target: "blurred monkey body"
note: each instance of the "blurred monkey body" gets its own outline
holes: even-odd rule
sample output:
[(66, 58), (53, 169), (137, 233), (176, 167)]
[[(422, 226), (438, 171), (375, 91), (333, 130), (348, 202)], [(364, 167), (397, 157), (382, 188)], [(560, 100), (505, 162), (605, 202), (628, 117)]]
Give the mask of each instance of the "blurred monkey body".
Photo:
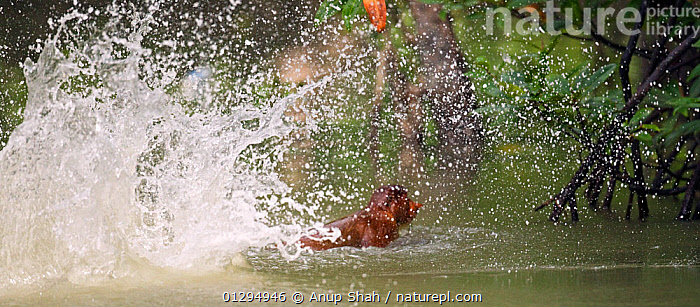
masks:
[(389, 185), (381, 187), (374, 192), (367, 207), (348, 216), (326, 224), (324, 228), (332, 231), (339, 230), (341, 235), (334, 240), (323, 238), (317, 231), (303, 236), (298, 242), (301, 247), (306, 247), (317, 251), (346, 246), (357, 247), (385, 247), (399, 236), (399, 227), (409, 223), (416, 217), (418, 209), (423, 205), (410, 200), (407, 191), (404, 187), (397, 185)]

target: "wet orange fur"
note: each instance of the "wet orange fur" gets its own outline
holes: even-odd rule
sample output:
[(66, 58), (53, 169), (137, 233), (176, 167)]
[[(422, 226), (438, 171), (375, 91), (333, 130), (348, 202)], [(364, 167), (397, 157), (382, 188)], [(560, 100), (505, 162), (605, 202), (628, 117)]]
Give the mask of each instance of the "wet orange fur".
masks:
[(353, 214), (326, 224), (324, 227), (330, 230), (339, 229), (341, 234), (334, 242), (328, 239), (322, 239), (318, 232), (303, 236), (298, 242), (301, 247), (308, 247), (314, 250), (324, 250), (332, 248), (347, 246), (358, 247), (385, 247), (399, 236), (399, 226), (410, 223), (415, 217), (418, 210), (422, 205), (411, 200), (408, 196), (405, 188), (399, 185), (381, 186), (374, 192), (367, 207)]

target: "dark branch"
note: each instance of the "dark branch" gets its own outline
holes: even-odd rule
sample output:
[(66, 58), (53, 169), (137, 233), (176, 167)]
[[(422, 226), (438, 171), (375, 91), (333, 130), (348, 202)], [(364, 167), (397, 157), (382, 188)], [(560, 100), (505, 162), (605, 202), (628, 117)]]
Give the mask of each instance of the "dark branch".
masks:
[[(625, 100), (628, 104), (632, 98), (632, 90), (629, 75), (630, 66), (633, 54), (637, 44), (641, 32), (640, 30), (644, 22), (646, 15), (648, 0), (643, 0), (640, 6), (641, 18), (639, 22), (635, 24), (633, 31), (637, 32), (629, 38), (627, 47), (622, 57), (619, 71)], [(633, 138), (632, 143), (631, 150), (634, 173), (634, 181), (636, 185), (644, 186), (644, 170), (641, 158), (640, 142)], [(645, 191), (641, 190), (637, 192), (637, 197), (639, 212), (639, 218), (643, 220), (648, 216), (648, 204)], [(631, 206), (632, 196), (630, 196), (630, 203), (628, 207), (627, 218), (629, 218), (629, 206)]]
[[(643, 187), (645, 185), (644, 180), (644, 171), (641, 159), (640, 143), (639, 140), (633, 139), (631, 149), (634, 174), (634, 182), (638, 185)], [(639, 211), (639, 218), (643, 220), (648, 216), (649, 212), (647, 199), (646, 194), (646, 189), (636, 191)]]
[(698, 162), (691, 180), (688, 184), (686, 189), (686, 193), (684, 199), (682, 203), (681, 210), (677, 218), (679, 220), (686, 220), (690, 218), (692, 207), (691, 209), (692, 204), (695, 194), (695, 190), (700, 180), (700, 164)]
[[(565, 36), (574, 39), (585, 41), (593, 41), (598, 42), (606, 46), (618, 51), (624, 51), (627, 49), (623, 46), (609, 40), (601, 35), (596, 33), (593, 30), (591, 33), (591, 37), (583, 37), (572, 35), (565, 32), (561, 34)], [(647, 50), (645, 49), (635, 48), (634, 55), (641, 57), (648, 60), (652, 60), (653, 58), (652, 51)]]
[(690, 68), (697, 66), (697, 63), (699, 59), (700, 61), (700, 56), (694, 56), (694, 57), (688, 60), (678, 63), (674, 65), (669, 68), (669, 72), (674, 72), (684, 67), (692, 67)]
[(576, 191), (584, 183), (591, 166), (596, 162), (604, 160), (605, 150), (611, 142), (619, 142), (621, 139), (620, 130), (623, 124), (627, 122), (636, 112), (640, 104), (655, 84), (666, 74), (669, 67), (678, 57), (686, 52), (699, 38), (699, 32), (694, 32), (669, 53), (666, 57), (642, 83), (637, 89), (636, 93), (627, 101), (620, 113), (618, 113), (610, 124), (606, 127), (590, 153), (582, 163), (572, 178), (559, 195), (555, 199), (550, 220), (554, 221), (558, 221), (564, 205), (569, 201)]
[(548, 200), (539, 206), (534, 209), (535, 212), (538, 211), (552, 203), (558, 196), (559, 195), (555, 196), (555, 197)]
[[(665, 47), (671, 37), (671, 33), (664, 33), (662, 38), (657, 47), (654, 53), (655, 54), (650, 66), (650, 69), (655, 69), (667, 51), (666, 47)], [(670, 30), (676, 24), (677, 18), (677, 14), (672, 14), (668, 21), (665, 29)], [(676, 0), (674, 7), (678, 8), (682, 7), (687, 0)]]
[(700, 31), (697, 31), (687, 38), (672, 51), (669, 54), (658, 66), (649, 77), (646, 78), (640, 87), (638, 87), (636, 94), (628, 101), (622, 111), (618, 116), (620, 121), (610, 125), (616, 125), (620, 123), (628, 121), (634, 114), (638, 106), (646, 96), (651, 89), (666, 73), (671, 63), (675, 61), (678, 57), (686, 52), (700, 37)]
[(631, 84), (629, 78), (629, 73), (631, 61), (641, 33), (641, 28), (646, 17), (646, 10), (648, 2), (647, 0), (643, 0), (639, 9), (641, 16), (640, 21), (636, 23), (633, 29), (634, 34), (630, 37), (626, 48), (621, 59), (619, 71), (622, 85), (622, 89), (624, 93), (625, 102), (629, 102), (632, 97), (632, 93)]

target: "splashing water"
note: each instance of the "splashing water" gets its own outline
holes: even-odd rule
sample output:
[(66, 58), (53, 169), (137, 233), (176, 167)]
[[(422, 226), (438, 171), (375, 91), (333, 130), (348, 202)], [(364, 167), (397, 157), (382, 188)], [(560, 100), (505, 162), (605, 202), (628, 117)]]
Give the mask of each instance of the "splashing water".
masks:
[[(255, 205), (271, 195), (284, 195), (289, 189), (274, 172), (274, 160), (285, 151), (284, 138), (301, 125), (285, 120), (284, 112), (297, 99), (330, 81), (330, 77), (298, 89), (296, 93), (262, 107), (242, 103), (223, 113), (213, 107), (193, 114), (163, 88), (175, 81), (173, 71), (166, 71), (153, 83), (157, 63), (147, 62), (153, 52), (142, 44), (143, 35), (148, 31), (148, 20), (144, 18), (127, 37), (103, 35), (92, 39), (80, 48), (66, 52), (57, 46), (57, 38), (66, 31), (65, 24), (86, 19), (85, 15), (73, 13), (64, 17), (54, 38), (47, 41), (38, 61), (24, 63), (29, 92), (24, 121), (14, 132), (0, 156), (0, 205), (3, 217), (0, 227), (0, 287), (31, 284), (63, 278), (75, 283), (130, 275), (135, 262), (154, 266), (201, 270), (221, 268), (238, 253), (252, 246), (260, 247), (289, 240), (301, 230), (292, 215), (282, 224), (269, 221), (266, 211), (257, 209)], [(290, 206), (290, 212), (314, 215), (313, 209), (295, 203), (290, 198), (275, 198), (274, 206)], [(260, 157), (250, 150), (250, 146), (272, 141), (274, 148)], [(77, 90), (70, 83), (77, 80), (100, 80), (88, 90)], [(273, 160), (254, 167), (240, 159), (246, 155), (262, 161)], [(211, 92), (198, 91), (201, 101), (211, 101)], [(127, 56), (115, 56), (115, 46), (120, 46)], [(258, 121), (258, 128), (246, 128), (245, 122)], [(284, 257), (294, 257), (284, 249), (279, 249)]]

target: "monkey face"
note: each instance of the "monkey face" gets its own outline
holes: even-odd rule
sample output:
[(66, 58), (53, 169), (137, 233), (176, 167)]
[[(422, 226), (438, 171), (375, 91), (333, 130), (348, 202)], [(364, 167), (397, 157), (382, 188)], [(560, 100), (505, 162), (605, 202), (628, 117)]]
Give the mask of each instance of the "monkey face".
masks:
[(414, 201), (409, 198), (407, 189), (399, 185), (392, 185), (388, 186), (383, 186), (376, 190), (371, 199), (369, 210), (379, 210), (388, 213), (395, 221), (399, 226), (411, 222), (416, 216), (418, 211), (423, 205)]

